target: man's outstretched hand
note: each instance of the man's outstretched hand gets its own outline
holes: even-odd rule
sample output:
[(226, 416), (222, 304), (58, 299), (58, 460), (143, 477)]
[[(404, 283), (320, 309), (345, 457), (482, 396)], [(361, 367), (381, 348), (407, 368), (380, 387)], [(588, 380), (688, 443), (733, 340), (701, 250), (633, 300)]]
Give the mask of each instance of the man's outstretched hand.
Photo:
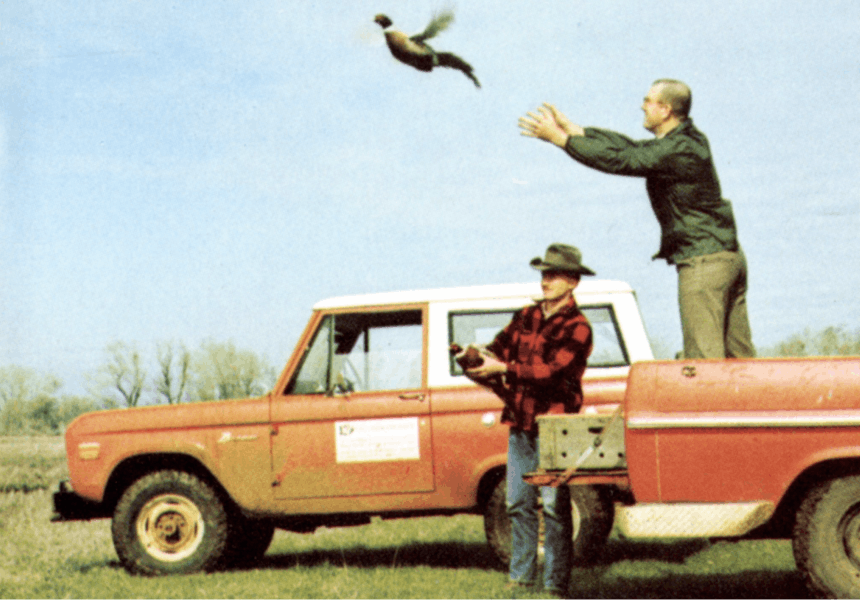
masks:
[(572, 122), (552, 104), (545, 103), (534, 112), (528, 112), (526, 116), (519, 118), (518, 125), (521, 130), (521, 135), (540, 139), (554, 144), (560, 147), (564, 147), (569, 136), (579, 136), (584, 135), (584, 128)]

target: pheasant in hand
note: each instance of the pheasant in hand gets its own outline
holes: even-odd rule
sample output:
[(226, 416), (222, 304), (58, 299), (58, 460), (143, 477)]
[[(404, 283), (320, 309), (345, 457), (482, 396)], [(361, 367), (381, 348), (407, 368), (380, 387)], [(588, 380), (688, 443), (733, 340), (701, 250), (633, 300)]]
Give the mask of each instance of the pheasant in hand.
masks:
[(398, 60), (421, 71), (429, 72), (435, 67), (446, 67), (460, 70), (480, 88), (480, 84), (473, 72), (473, 67), (457, 55), (447, 52), (437, 52), (425, 42), (447, 28), (454, 19), (453, 11), (445, 11), (434, 16), (423, 32), (409, 37), (400, 31), (389, 29), (393, 22), (384, 14), (375, 15), (374, 21), (381, 26), (384, 31), (387, 44), (393, 56)]

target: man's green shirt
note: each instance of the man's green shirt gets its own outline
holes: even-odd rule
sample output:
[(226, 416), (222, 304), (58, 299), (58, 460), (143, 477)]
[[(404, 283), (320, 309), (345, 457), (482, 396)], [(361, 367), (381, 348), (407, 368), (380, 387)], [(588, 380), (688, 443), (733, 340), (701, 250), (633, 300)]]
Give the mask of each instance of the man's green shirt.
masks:
[(645, 177), (647, 192), (662, 232), (660, 249), (653, 259), (662, 258), (672, 265), (683, 259), (723, 251), (737, 251), (739, 248), (731, 203), (721, 197), (720, 186), (707, 139), (693, 124), (692, 119), (687, 119), (661, 139), (637, 141), (618, 133), (598, 128), (585, 128), (585, 136), (569, 136), (565, 148), (571, 157), (589, 167), (611, 174)]

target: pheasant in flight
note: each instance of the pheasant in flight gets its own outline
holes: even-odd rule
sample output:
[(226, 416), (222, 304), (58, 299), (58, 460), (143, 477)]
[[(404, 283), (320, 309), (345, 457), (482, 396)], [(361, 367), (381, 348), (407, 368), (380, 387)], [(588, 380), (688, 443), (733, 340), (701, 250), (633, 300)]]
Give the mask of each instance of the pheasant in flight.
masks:
[(424, 32), (409, 37), (400, 31), (389, 29), (393, 22), (384, 14), (377, 14), (373, 20), (381, 26), (384, 31), (387, 44), (393, 56), (400, 61), (421, 71), (429, 72), (435, 67), (446, 67), (460, 70), (480, 88), (480, 84), (473, 72), (473, 67), (457, 55), (447, 52), (437, 52), (425, 42), (447, 28), (454, 19), (454, 14), (450, 11), (443, 11), (433, 17)]

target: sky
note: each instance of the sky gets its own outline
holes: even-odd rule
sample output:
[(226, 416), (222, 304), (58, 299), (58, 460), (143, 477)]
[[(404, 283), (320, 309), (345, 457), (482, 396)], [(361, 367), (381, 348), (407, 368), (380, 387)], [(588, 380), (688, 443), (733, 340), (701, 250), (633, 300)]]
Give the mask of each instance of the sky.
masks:
[(328, 2), (118, 0), (0, 2), (0, 365), (26, 366), (61, 378), (64, 394), (84, 394), (87, 375), (106, 362), (105, 346), (120, 340), (154, 357), (157, 342), (179, 342), (194, 350), (207, 338), (256, 352), (280, 369), (290, 354), (316, 301), (335, 295), (530, 281), (538, 276), (527, 264), (553, 241), (576, 245), (599, 278), (627, 281), (635, 288), (650, 337), (671, 353), (681, 348), (674, 268), (653, 260), (660, 234), (641, 179), (602, 174), (579, 165), (553, 145), (519, 135), (516, 119), (548, 100), (582, 126), (606, 127), (643, 140), (641, 101), (654, 79), (683, 79), (693, 90), (692, 118), (710, 141), (724, 196), (732, 201), (749, 268), (748, 300), (754, 343), (765, 348), (807, 328), (860, 327), (860, 179), (860, 3), (849, 1), (808, 2), (671, 0), (656, 4), (617, 1), (521, 2), (458, 1), (455, 22), (431, 43), (437, 50), (455, 52), (473, 65), (481, 90), (455, 69), (422, 73), (392, 59), (373, 16), (382, 11), (405, 33), (419, 33), (444, 2), (424, 0)]

